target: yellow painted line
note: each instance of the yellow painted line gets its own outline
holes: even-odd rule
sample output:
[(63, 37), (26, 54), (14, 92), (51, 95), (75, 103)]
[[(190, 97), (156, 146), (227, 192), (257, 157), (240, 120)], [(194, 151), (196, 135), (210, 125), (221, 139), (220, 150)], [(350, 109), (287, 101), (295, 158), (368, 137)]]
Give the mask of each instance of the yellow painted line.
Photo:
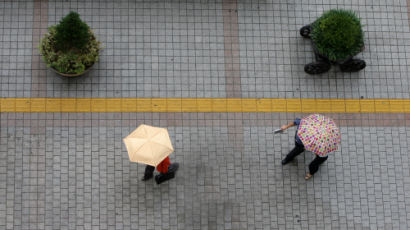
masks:
[(301, 99), (301, 110), (305, 112), (312, 113), (318, 111), (317, 108), (320, 105), (318, 104), (317, 104), (315, 99)]
[(167, 112), (167, 102), (166, 98), (155, 98), (151, 99), (152, 112)]
[(31, 100), (28, 98), (16, 98), (15, 101), (15, 112), (22, 112), (31, 111), (31, 104), (30, 106)]
[(91, 101), (91, 111), (94, 112), (103, 112), (107, 111), (107, 103), (106, 99), (102, 98), (93, 98)]
[(81, 112), (91, 112), (91, 100), (93, 99), (89, 98), (80, 98), (76, 99), (76, 111)]
[(317, 106), (317, 110), (316, 111), (320, 113), (328, 113), (332, 112), (332, 105), (331, 100), (327, 99), (314, 99), (315, 102)]
[(375, 102), (374, 100), (375, 111), (379, 113), (388, 113), (390, 110), (390, 104), (388, 100), (376, 100)]
[(242, 112), (242, 102), (243, 100), (239, 98), (228, 98), (226, 102), (226, 108), (228, 112)]
[[(76, 106), (76, 99), (74, 98), (64, 98), (60, 100), (61, 102), (61, 112), (75, 112), (77, 111)], [(58, 99), (48, 99), (51, 101), (58, 101)]]
[(303, 111), (301, 109), (301, 100), (299, 99), (286, 99), (287, 112), (299, 112)]
[(31, 111), (36, 112), (41, 112), (46, 110), (46, 99), (44, 98), (32, 98), (30, 103), (31, 107)]
[(272, 100), (270, 99), (257, 99), (257, 108), (258, 112), (271, 112), (272, 110)]
[(403, 100), (404, 109), (405, 114), (406, 113), (410, 113), (410, 101), (408, 100), (404, 101)]
[(189, 98), (190, 99), (181, 99), (181, 112), (197, 112), (198, 110), (197, 101), (198, 100)]
[[(225, 98), (215, 98), (217, 99), (213, 99), (211, 100), (212, 106), (212, 111), (209, 112), (227, 112), (227, 103)], [(206, 111), (201, 111), (204, 112)]]
[(124, 99), (119, 99), (121, 100), (121, 104), (120, 111), (134, 112), (138, 112), (137, 107), (137, 99), (135, 98), (122, 98)]
[(362, 99), (364, 100), (360, 100), (360, 111), (364, 113), (374, 113), (375, 111), (375, 104), (373, 99)]
[(247, 98), (245, 99), (239, 99), (243, 102), (241, 103), (242, 105), (242, 112), (257, 112), (257, 99), (253, 99)]
[(287, 111), (287, 103), (286, 99), (272, 99), (272, 112), (283, 112)]
[[(212, 100), (211, 100), (208, 98), (198, 98), (197, 100), (196, 98), (197, 104), (197, 108), (198, 112), (202, 112), (213, 111), (212, 109), (213, 103), (212, 105)], [(182, 111), (182, 106), (180, 107), (180, 111)], [(178, 99), (181, 100), (183, 99)], [(182, 102), (180, 103), (182, 104)]]
[(44, 111), (53, 112), (61, 112), (62, 110), (62, 105), (60, 104), (62, 104), (61, 100), (56, 100), (52, 98), (47, 98), (46, 101), (46, 110)]
[(344, 99), (333, 99), (330, 101), (331, 107), (331, 112), (334, 113), (342, 113), (346, 112), (346, 103)]
[(0, 111), (9, 112), (15, 112), (15, 98), (4, 98), (0, 99)]
[[(106, 101), (106, 112), (121, 112), (123, 107), (122, 106), (123, 100), (120, 98), (107, 98)], [(125, 106), (124, 108), (126, 108)]]
[(315, 113), (410, 113), (410, 99), (290, 99), (268, 98), (0, 98), (0, 112), (23, 112), (30, 113), (43, 112), (47, 113), (60, 112), (102, 112), (173, 112), (255, 112), (259, 113), (266, 112), (292, 112)]
[(345, 102), (345, 112), (350, 113), (360, 113), (362, 111), (361, 108), (360, 100), (356, 99), (346, 99)]
[(396, 113), (403, 113), (404, 111), (404, 104), (402, 100), (389, 100), (390, 110), (391, 112)]

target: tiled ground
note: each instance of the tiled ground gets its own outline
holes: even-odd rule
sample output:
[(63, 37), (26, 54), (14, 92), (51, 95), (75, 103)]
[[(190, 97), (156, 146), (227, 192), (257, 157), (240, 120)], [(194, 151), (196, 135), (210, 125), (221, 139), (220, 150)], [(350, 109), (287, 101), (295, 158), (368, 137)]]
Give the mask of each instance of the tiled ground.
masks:
[(30, 84), (31, 80), (32, 30), (33, 24), (33, 3), (30, 1), (16, 1), (10, 2), (0, 1), (0, 97), (29, 97), (31, 88)]
[[(406, 0), (392, 1), (319, 1), (288, 1), (259, 0), (255, 1), (238, 1), (238, 17), (240, 46), (242, 91), (243, 97), (315, 98), (410, 98), (409, 71), (409, 59), (407, 54), (410, 50), (410, 37), (408, 13)], [(365, 36), (365, 51), (357, 56), (366, 60), (367, 66), (364, 71), (351, 74), (341, 73), (336, 65), (326, 74), (319, 76), (312, 76), (303, 72), (304, 65), (314, 61), (310, 40), (302, 38), (299, 34), (299, 29), (303, 26), (313, 22), (322, 12), (334, 8), (350, 9), (355, 11), (361, 19)]]
[[(409, 114), (334, 114), (342, 130), (342, 145), (323, 166), (312, 181), (302, 179), (312, 155), (307, 153), (298, 157), (296, 161), (282, 168), (280, 161), (292, 146), (293, 130), (281, 135), (271, 134), (275, 128), (302, 114), (281, 113), (30, 113), (0, 113), (0, 229), (410, 229)], [(409, 98), (409, 35), (408, 6), (405, 0), (386, 1), (339, 1), (244, 1), (226, 0), (202, 1), (192, 0), (170, 1), (85, 1), (9, 0), (0, 2), (0, 97), (236, 97), (329, 98)], [(355, 9), (366, 24), (366, 51), (361, 55), (369, 64), (365, 70), (355, 74), (342, 74), (334, 69), (320, 76), (310, 76), (303, 73), (303, 65), (313, 60), (310, 44), (298, 35), (299, 27), (311, 21), (324, 10), (337, 7)], [(36, 40), (42, 29), (59, 21), (70, 10), (78, 11), (94, 30), (105, 47), (100, 60), (85, 77), (70, 80), (59, 77), (45, 67), (36, 55)], [(180, 162), (181, 167), (176, 178), (158, 187), (153, 181), (145, 183), (140, 181), (144, 166), (129, 162), (121, 139), (141, 123), (145, 123), (168, 128), (176, 150), (170, 160)]]
[(298, 157), (296, 161), (285, 167), (280, 166), (280, 160), (292, 146), (293, 130), (281, 135), (272, 135), (273, 127), (244, 127), (243, 152), (236, 152), (233, 141), (229, 141), (227, 126), (206, 126), (168, 127), (176, 151), (170, 159), (181, 163), (181, 169), (175, 179), (159, 187), (152, 181), (144, 183), (139, 180), (143, 172), (143, 166), (129, 162), (125, 149), (121, 141), (134, 127), (117, 126), (113, 127), (99, 126), (82, 127), (72, 126), (47, 127), (44, 134), (31, 134), (30, 125), (3, 127), (0, 134), (1, 157), (1, 211), (0, 222), (3, 227), (21, 229), (51, 228), (68, 229), (223, 229), (340, 229), (407, 229), (410, 193), (408, 128), (369, 127), (365, 128), (354, 127), (342, 128), (342, 148), (332, 155), (313, 180), (306, 182), (303, 178), (312, 155), (307, 153)]
[[(239, 29), (240, 73), (242, 97), (318, 98), (410, 98), (408, 59), (406, 55), (410, 50), (410, 36), (406, 0), (399, 0), (387, 3), (383, 1), (352, 1), (321, 3), (314, 1), (305, 1), (301, 3), (293, 1), (238, 1), (237, 20)], [(207, 1), (162, 1), (158, 2), (146, 1), (48, 1), (48, 25), (54, 25), (70, 10), (77, 10), (94, 30), (105, 48), (100, 61), (87, 77), (69, 81), (56, 77), (50, 70), (46, 73), (46, 96), (54, 97), (226, 97), (225, 91), (224, 42), (223, 6), (221, 0)], [(366, 50), (358, 56), (366, 60), (368, 67), (363, 71), (353, 74), (342, 74), (334, 67), (329, 73), (319, 76), (311, 76), (303, 73), (303, 66), (313, 60), (310, 42), (299, 36), (298, 31), (301, 26), (313, 21), (322, 11), (333, 8), (342, 8), (355, 10), (362, 19), (364, 25)], [(30, 43), (33, 12), (31, 11), (32, 3), (28, 1), (2, 1), (0, 9), (4, 12), (1, 23), (3, 32), (1, 49), (2, 61), (2, 97), (27, 96), (30, 90), (27, 82), (30, 82)]]
[(114, 1), (92, 1), (70, 3), (63, 1), (49, 1), (49, 25), (55, 24), (71, 9), (78, 10), (82, 17), (95, 31), (104, 48), (100, 61), (93, 72), (86, 78), (82, 78), (68, 83), (66, 79), (56, 78), (50, 71), (47, 75), (47, 96), (54, 97), (200, 97), (225, 97), (224, 52), (223, 21), (220, 1), (209, 1), (205, 2), (195, 1), (186, 2), (172, 1)]

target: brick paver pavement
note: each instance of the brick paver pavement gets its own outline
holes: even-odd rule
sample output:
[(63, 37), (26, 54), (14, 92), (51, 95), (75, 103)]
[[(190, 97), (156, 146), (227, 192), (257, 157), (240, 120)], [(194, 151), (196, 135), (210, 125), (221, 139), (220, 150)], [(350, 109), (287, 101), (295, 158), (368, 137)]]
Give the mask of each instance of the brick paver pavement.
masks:
[[(302, 154), (289, 165), (281, 166), (280, 161), (293, 146), (294, 129), (274, 136), (273, 130), (297, 117), (307, 115), (296, 113), (219, 112), (205, 113), (152, 112), (125, 113), (105, 111), (101, 113), (33, 112), (0, 112), (0, 229), (410, 229), (410, 170), (409, 166), (410, 114), (389, 110), (382, 113), (356, 113), (328, 114), (336, 119), (342, 131), (342, 144), (309, 182), (303, 178), (312, 157), (311, 153)], [(57, 0), (9, 1), (0, 1), (0, 97), (5, 98), (67, 97), (120, 98), (231, 98), (396, 99), (409, 99), (409, 61), (407, 53), (410, 49), (409, 4), (406, 0), (384, 1), (280, 1), (238, 1), (232, 0), (188, 1), (63, 1)], [(360, 55), (369, 65), (360, 73), (342, 74), (334, 68), (327, 74), (312, 76), (303, 73), (303, 65), (313, 60), (310, 44), (298, 35), (299, 28), (315, 19), (322, 11), (333, 8), (355, 9), (364, 22), (366, 50)], [(45, 67), (36, 49), (38, 41), (47, 26), (57, 23), (70, 10), (78, 11), (86, 22), (93, 28), (105, 47), (100, 60), (86, 76), (74, 79), (60, 78)], [(176, 178), (159, 186), (152, 181), (140, 182), (145, 166), (129, 162), (122, 138), (142, 123), (168, 128), (175, 150), (170, 159), (181, 164)]]

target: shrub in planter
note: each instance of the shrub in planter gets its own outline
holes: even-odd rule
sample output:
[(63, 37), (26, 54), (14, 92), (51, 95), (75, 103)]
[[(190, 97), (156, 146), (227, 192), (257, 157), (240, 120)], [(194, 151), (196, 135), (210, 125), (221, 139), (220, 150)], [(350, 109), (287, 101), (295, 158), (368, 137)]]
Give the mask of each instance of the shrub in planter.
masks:
[(62, 19), (58, 25), (54, 25), (48, 28), (48, 33), (44, 35), (40, 43), (39, 48), (45, 62), (46, 62), (47, 66), (55, 70), (56, 72), (65, 76), (77, 76), (86, 72), (98, 59), (100, 47), (100, 42), (96, 40), (95, 36), (87, 24), (82, 21), (77, 13), (71, 11), (67, 16)]
[(354, 56), (362, 51), (364, 47), (362, 26), (359, 19), (354, 12), (345, 10), (334, 9), (324, 13), (321, 17), (311, 24), (301, 28), (300, 32), (303, 37), (311, 38), (313, 43), (314, 49), (316, 56), (317, 62), (309, 64), (305, 66), (305, 71), (312, 74), (325, 72), (330, 69), (330, 64), (339, 64), (342, 71), (350, 72), (359, 71), (365, 67), (365, 62), (358, 59), (353, 59)]

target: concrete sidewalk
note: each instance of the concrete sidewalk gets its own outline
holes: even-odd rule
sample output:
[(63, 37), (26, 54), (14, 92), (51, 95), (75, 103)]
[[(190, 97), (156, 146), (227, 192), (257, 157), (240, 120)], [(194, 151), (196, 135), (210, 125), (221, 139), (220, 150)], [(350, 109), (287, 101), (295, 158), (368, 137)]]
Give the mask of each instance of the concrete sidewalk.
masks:
[[(182, 1), (67, 1), (36, 0), (32, 1), (0, 1), (0, 157), (0, 229), (408, 229), (410, 225), (410, 171), (409, 164), (410, 116), (407, 110), (410, 97), (408, 55), (410, 48), (409, 5), (405, 0), (383, 1), (333, 1), (327, 4), (315, 1), (252, 1), (248, 0)], [(299, 36), (299, 28), (313, 21), (324, 11), (333, 8), (354, 9), (364, 24), (366, 50), (358, 56), (367, 61), (367, 68), (358, 73), (341, 73), (336, 67), (324, 75), (314, 76), (304, 74), (303, 65), (314, 60), (310, 43)], [(74, 79), (61, 78), (46, 68), (38, 52), (38, 42), (47, 27), (56, 23), (71, 10), (77, 11), (96, 33), (104, 47), (100, 60), (86, 76)], [(342, 131), (342, 144), (310, 181), (303, 178), (313, 154), (301, 154), (295, 161), (283, 167), (280, 162), (293, 146), (294, 130), (273, 136), (273, 130), (297, 117), (302, 117), (311, 112), (322, 112), (335, 118)], [(170, 160), (181, 164), (175, 179), (157, 186), (154, 181), (141, 182), (144, 166), (130, 162), (121, 139), (142, 123), (168, 128), (175, 150)], [(122, 101), (153, 100), (159, 105), (150, 104), (142, 110), (110, 110), (116, 99)], [(173, 98), (181, 98), (181, 108), (192, 108), (201, 101), (208, 110), (159, 110)], [(276, 110), (259, 110), (261, 98), (271, 101), (271, 106), (284, 102), (286, 106)], [(232, 99), (233, 106), (222, 110), (214, 105), (222, 98)], [(360, 106), (343, 104), (344, 110), (332, 110), (332, 102), (356, 101)], [(47, 110), (47, 100), (59, 104), (61, 110)], [(69, 106), (72, 101), (81, 101), (69, 110), (62, 110), (62, 104)], [(308, 102), (315, 106), (311, 111), (303, 110)]]

